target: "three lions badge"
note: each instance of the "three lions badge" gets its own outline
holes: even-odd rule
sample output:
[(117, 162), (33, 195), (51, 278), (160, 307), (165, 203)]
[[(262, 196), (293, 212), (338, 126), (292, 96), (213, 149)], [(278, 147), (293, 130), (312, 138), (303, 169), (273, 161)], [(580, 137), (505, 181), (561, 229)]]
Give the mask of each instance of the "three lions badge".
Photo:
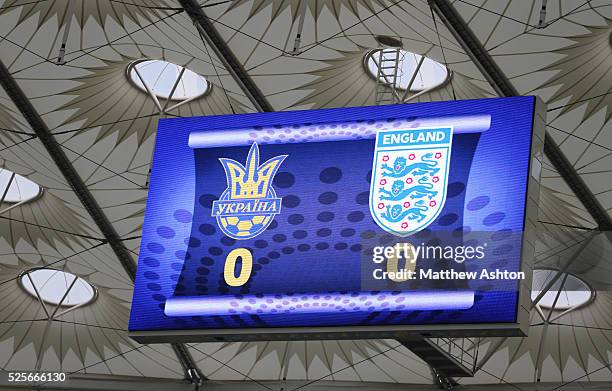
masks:
[(376, 223), (385, 231), (401, 237), (405, 237), (424, 229), (438, 217), (445, 203), (452, 141), (452, 127), (398, 130), (381, 130), (377, 132), (373, 164), (370, 194), (370, 211)]
[(276, 156), (259, 165), (260, 158), (258, 145), (254, 142), (250, 149), (244, 166), (240, 163), (232, 159), (224, 158), (219, 159), (225, 171), (227, 183), (227, 188), (221, 195), (219, 199), (213, 202), (211, 215), (216, 218), (218, 226), (226, 236), (236, 239), (251, 239), (262, 233), (270, 224), (273, 220), (275, 215), (280, 213), (281, 207), (281, 198), (277, 197), (275, 191), (272, 186), (272, 182), (277, 171), (287, 155)]

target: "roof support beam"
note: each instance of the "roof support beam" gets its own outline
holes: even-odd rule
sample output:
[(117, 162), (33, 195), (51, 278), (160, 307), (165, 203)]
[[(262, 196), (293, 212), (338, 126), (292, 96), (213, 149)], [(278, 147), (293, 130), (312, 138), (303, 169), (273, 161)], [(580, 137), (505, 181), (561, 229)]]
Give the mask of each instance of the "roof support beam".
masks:
[[(448, 0), (427, 0), (430, 6), (450, 31), (493, 88), (501, 96), (508, 97), (520, 95), (514, 87), (473, 32), (454, 7)], [(544, 150), (547, 157), (584, 206), (598, 226), (598, 230), (605, 231), (612, 230), (612, 219), (564, 154), (551, 136), (546, 131)]]
[(131, 279), (135, 280), (136, 266), (128, 251), (124, 246), (119, 235), (110, 222), (78, 173), (46, 124), (26, 96), (2, 61), (0, 61), (0, 83), (23, 116), (27, 121), (75, 193), (102, 233)]
[(196, 0), (178, 0), (185, 11), (193, 21), (203, 37), (212, 48), (216, 55), (222, 62), (224, 66), (256, 108), (259, 111), (270, 112), (274, 111), (274, 109), (246, 71), (243, 66), (223, 39), (211, 20), (207, 17), (202, 8)]
[[(110, 246), (131, 280), (134, 281), (136, 276), (136, 264), (114, 227), (83, 180), (80, 176), (44, 121), (13, 77), (4, 63), (0, 59), (0, 83), (10, 98), (26, 120), (49, 154), (99, 229)], [(176, 354), (183, 368), (187, 379), (194, 381), (205, 379), (188, 351), (186, 354)], [(173, 344), (175, 352), (188, 350), (181, 344)]]

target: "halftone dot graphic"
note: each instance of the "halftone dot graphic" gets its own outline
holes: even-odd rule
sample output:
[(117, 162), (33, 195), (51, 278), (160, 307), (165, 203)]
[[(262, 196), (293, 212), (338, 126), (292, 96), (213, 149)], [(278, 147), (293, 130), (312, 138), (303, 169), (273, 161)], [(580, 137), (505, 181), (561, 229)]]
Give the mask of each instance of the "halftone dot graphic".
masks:
[(307, 244), (301, 244), (299, 245), (298, 245), (297, 249), (302, 252), (306, 252), (306, 251), (310, 250), (311, 246)]
[(288, 219), (289, 224), (296, 225), (298, 225), (304, 222), (304, 216), (300, 214), (293, 214), (289, 216)]
[(356, 232), (355, 229), (351, 228), (344, 228), (340, 233), (341, 236), (344, 237), (350, 237), (354, 235), (355, 235)]
[(294, 253), (295, 249), (292, 247), (283, 247), (281, 251), (285, 254), (289, 255), (293, 253)]
[(200, 263), (207, 266), (211, 266), (214, 265), (214, 259), (209, 257), (203, 257), (202, 259), (201, 257)]
[(213, 200), (214, 201), (218, 199), (218, 197), (212, 194), (203, 194), (203, 195), (199, 197), (199, 201), (200, 205), (208, 209), (212, 209)]
[(182, 270), (182, 266), (184, 266), (180, 263), (178, 263), (174, 262), (176, 263), (171, 263), (171, 265), (170, 265), (172, 269), (176, 271), (180, 271)]
[(257, 260), (258, 263), (264, 265), (270, 263), (270, 259), (265, 257), (262, 257)]
[(201, 241), (198, 238), (194, 237), (189, 237), (184, 240), (185, 244), (189, 247), (198, 247), (201, 245)]
[(288, 172), (278, 172), (275, 176), (273, 180), (273, 186), (280, 188), (288, 188), (294, 185), (295, 181), (295, 179), (294, 175)]
[(226, 246), (232, 246), (236, 244), (236, 240), (232, 238), (226, 237), (228, 236), (223, 236), (220, 240), (221, 243)]
[(341, 179), (342, 175), (342, 171), (337, 167), (329, 167), (321, 171), (321, 172), (319, 177), (321, 182), (328, 184), (332, 184), (337, 182)]
[(360, 244), (355, 244), (350, 247), (350, 251), (354, 252), (358, 252), (362, 250), (362, 245)]
[(459, 218), (460, 217), (456, 214), (454, 213), (450, 213), (443, 216), (438, 219), (438, 224), (441, 226), (449, 226), (456, 222)]
[(150, 257), (149, 257), (142, 259), (142, 261), (146, 266), (153, 268), (159, 267), (160, 263), (157, 259)]
[(278, 226), (278, 222), (274, 220), (274, 221), (271, 222), (267, 229), (272, 230), (277, 228)]
[(318, 199), (321, 204), (327, 205), (332, 204), (336, 202), (338, 198), (338, 195), (334, 192), (325, 192), (321, 194), (320, 194)]
[(317, 236), (322, 237), (326, 237), (330, 236), (332, 232), (331, 229), (327, 228), (322, 228), (318, 230), (317, 231)]
[(367, 191), (358, 194), (355, 200), (357, 204), (362, 205), (367, 205), (369, 201), (369, 192)]
[(175, 257), (180, 260), (189, 260), (191, 257), (191, 255), (185, 251), (183, 250), (179, 250), (175, 252)]
[(347, 217), (347, 220), (351, 222), (358, 222), (363, 220), (365, 216), (363, 212), (359, 211), (352, 211), (354, 212), (350, 212)]
[(260, 239), (261, 240), (257, 240), (254, 242), (254, 246), (257, 248), (264, 248), (268, 246), (268, 242)]
[(159, 243), (155, 242), (152, 242), (147, 244), (147, 249), (152, 252), (156, 254), (160, 254), (164, 252), (165, 250), (164, 246)]
[(303, 239), (307, 237), (308, 235), (307, 231), (303, 230), (297, 230), (292, 233), (294, 234), (292, 234), (295, 239)]
[(146, 271), (144, 274), (145, 278), (149, 279), (150, 280), (157, 280), (159, 279), (159, 275), (156, 273), (152, 271)]
[(289, 195), (282, 198), (282, 206), (289, 208), (293, 208), (297, 207), (300, 203), (301, 201), (299, 197), (295, 195)]
[(465, 189), (465, 184), (461, 182), (453, 182), (448, 185), (447, 190), (447, 198), (453, 198), (460, 195)]
[(488, 205), (491, 199), (487, 196), (479, 196), (469, 201), (467, 205), (467, 209), (471, 211), (476, 211), (481, 209)]
[(323, 212), (322, 212), (317, 215), (317, 220), (321, 222), (329, 222), (333, 220), (335, 216), (334, 213), (327, 211)]
[(165, 226), (159, 226), (156, 231), (159, 236), (166, 239), (172, 238), (175, 236), (175, 232), (172, 228)]
[(210, 247), (208, 250), (209, 253), (214, 256), (218, 256), (222, 254), (223, 252), (223, 250), (219, 247)]
[(325, 242), (320, 242), (315, 245), (316, 249), (320, 250), (324, 250), (328, 248), (329, 248), (329, 244)]
[(334, 245), (334, 248), (337, 250), (344, 250), (348, 248), (348, 244), (344, 242), (339, 242)]
[(280, 253), (276, 251), (273, 251), (268, 253), (268, 257), (272, 259), (278, 259), (280, 257)]
[(464, 234), (463, 227), (457, 227), (459, 228), (455, 228), (452, 232), (452, 235), (453, 237), (458, 238), (462, 237)]
[(155, 301), (164, 302), (165, 302), (166, 298), (164, 295), (160, 294), (155, 294), (151, 296)]
[(204, 267), (199, 267), (196, 269), (196, 273), (200, 275), (207, 275), (211, 272), (210, 271), (208, 268)]
[(490, 214), (484, 218), (483, 223), (487, 226), (492, 226), (497, 224), (501, 222), (505, 217), (505, 213), (501, 212), (493, 212), (495, 213)]
[(161, 286), (159, 284), (155, 283), (148, 283), (147, 286), (148, 289), (152, 291), (159, 291), (161, 290)]
[(210, 236), (215, 234), (216, 230), (215, 226), (214, 226), (210, 224), (201, 224), (198, 229), (200, 233), (204, 234), (205, 235)]
[(275, 234), (272, 238), (274, 242), (281, 243), (287, 240), (287, 239), (286, 235), (282, 234)]
[(174, 217), (178, 222), (185, 223), (190, 223), (192, 220), (192, 213), (184, 209), (179, 209), (174, 212)]

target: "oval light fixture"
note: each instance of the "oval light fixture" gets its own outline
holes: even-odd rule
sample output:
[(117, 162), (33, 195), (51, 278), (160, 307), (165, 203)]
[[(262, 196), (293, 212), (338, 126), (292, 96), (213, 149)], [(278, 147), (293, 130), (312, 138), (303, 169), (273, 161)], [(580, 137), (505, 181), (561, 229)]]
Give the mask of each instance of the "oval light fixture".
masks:
[(0, 168), (0, 197), (4, 196), (3, 202), (12, 203), (26, 202), (31, 201), (39, 197), (43, 191), (41, 187), (31, 180), (4, 168)]
[(95, 288), (89, 283), (83, 279), (71, 273), (60, 270), (48, 268), (41, 268), (39, 269), (31, 269), (21, 274), (19, 281), (22, 287), (30, 294), (36, 298), (40, 295), (40, 297), (46, 304), (58, 305), (61, 301), (61, 306), (69, 307), (88, 304), (96, 298), (97, 292)]
[[(566, 273), (562, 273), (555, 283), (551, 287), (542, 297), (537, 304), (543, 308), (558, 310), (564, 310), (581, 307), (591, 302), (595, 295), (594, 291), (585, 281), (574, 275)], [(545, 287), (555, 276), (558, 272), (557, 270), (539, 269), (535, 269), (533, 275), (531, 299), (534, 300), (542, 291)], [(558, 293), (558, 300), (554, 303)], [(565, 284), (561, 285), (565, 278)]]
[[(410, 92), (417, 92), (429, 89), (433, 89), (444, 85), (450, 80), (450, 72), (445, 66), (432, 59), (399, 48), (399, 63), (397, 77), (395, 84), (396, 89), (406, 90), (410, 86)], [(377, 49), (367, 53), (365, 59), (366, 67), (370, 75), (376, 79), (378, 77), (379, 63), (381, 59), (381, 53), (383, 60), (394, 60), (396, 53), (396, 49)], [(385, 84), (391, 84), (390, 80)], [(412, 79), (412, 85), (409, 84)], [(384, 73), (389, 73), (389, 70)], [(422, 59), (421, 65), (419, 65)]]
[(204, 77), (182, 66), (162, 60), (140, 60), (132, 62), (128, 65), (127, 72), (129, 78), (139, 89), (148, 93), (145, 83), (158, 98), (167, 99), (171, 96), (171, 100), (179, 101), (196, 98), (202, 96), (208, 92), (211, 86)]

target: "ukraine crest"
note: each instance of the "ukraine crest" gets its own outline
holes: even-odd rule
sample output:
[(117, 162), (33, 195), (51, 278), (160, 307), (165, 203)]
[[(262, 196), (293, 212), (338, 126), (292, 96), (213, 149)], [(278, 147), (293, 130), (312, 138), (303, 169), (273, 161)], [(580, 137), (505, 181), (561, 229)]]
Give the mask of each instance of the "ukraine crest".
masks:
[(219, 199), (213, 202), (211, 215), (216, 218), (217, 223), (222, 232), (227, 236), (236, 239), (250, 239), (262, 233), (270, 224), (273, 220), (275, 215), (280, 213), (281, 207), (281, 198), (277, 197), (276, 193), (272, 186), (272, 181), (281, 164), (288, 155), (281, 155), (274, 157), (259, 165), (260, 157), (258, 145), (254, 142), (250, 149), (244, 166), (240, 163), (232, 159), (224, 158), (219, 159), (224, 169), (227, 183), (227, 188), (221, 195)]
[(381, 130), (377, 132), (373, 164), (370, 194), (370, 213), (377, 224), (386, 231), (398, 236), (405, 237), (422, 230), (434, 221), (440, 213), (445, 203), (448, 179), (452, 139), (452, 128), (427, 128), (400, 130)]

